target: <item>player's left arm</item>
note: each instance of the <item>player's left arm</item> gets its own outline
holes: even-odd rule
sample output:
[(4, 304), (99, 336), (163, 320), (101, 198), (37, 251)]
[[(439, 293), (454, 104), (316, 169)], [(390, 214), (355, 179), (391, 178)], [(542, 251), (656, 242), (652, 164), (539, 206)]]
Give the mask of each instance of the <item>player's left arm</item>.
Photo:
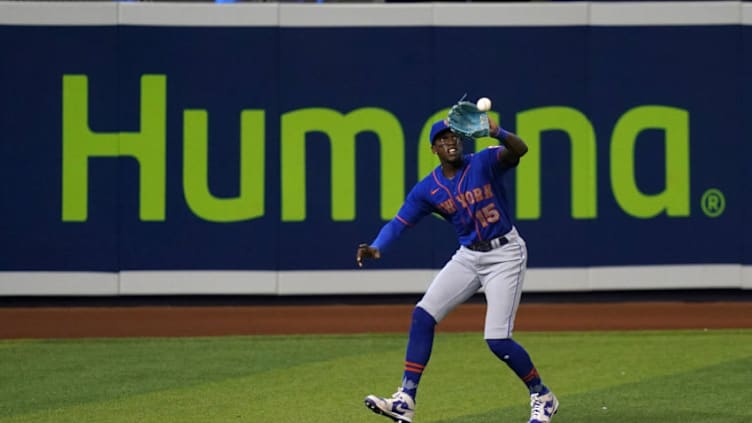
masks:
[(519, 163), (520, 158), (526, 154), (528, 150), (526, 143), (517, 135), (502, 128), (489, 116), (489, 131), (491, 136), (499, 140), (505, 148), (500, 151), (498, 155), (498, 160), (504, 167), (511, 168), (516, 167)]

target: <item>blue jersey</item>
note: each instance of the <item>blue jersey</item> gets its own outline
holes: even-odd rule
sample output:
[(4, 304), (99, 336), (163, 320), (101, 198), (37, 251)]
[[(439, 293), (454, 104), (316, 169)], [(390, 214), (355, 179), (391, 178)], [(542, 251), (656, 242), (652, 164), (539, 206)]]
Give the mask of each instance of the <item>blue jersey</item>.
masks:
[(508, 169), (499, 162), (499, 155), (504, 147), (494, 146), (477, 153), (463, 156), (463, 164), (452, 179), (445, 178), (440, 165), (413, 187), (395, 218), (385, 226), (371, 245), (383, 251), (406, 228), (416, 225), (424, 216), (434, 213), (441, 215), (445, 220), (453, 225), (460, 244), (469, 245), (476, 241), (488, 240), (505, 234), (512, 229), (513, 224), (509, 210), (507, 195), (501, 179)]

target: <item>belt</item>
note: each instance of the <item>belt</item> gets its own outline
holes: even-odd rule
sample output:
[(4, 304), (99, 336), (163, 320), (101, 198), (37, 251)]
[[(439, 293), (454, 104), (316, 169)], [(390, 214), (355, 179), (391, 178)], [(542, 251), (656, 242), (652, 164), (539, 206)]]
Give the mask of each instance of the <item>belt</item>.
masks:
[(486, 240), (476, 241), (471, 244), (466, 246), (470, 250), (481, 252), (487, 252), (504, 245), (510, 241), (504, 236), (500, 236), (490, 240)]

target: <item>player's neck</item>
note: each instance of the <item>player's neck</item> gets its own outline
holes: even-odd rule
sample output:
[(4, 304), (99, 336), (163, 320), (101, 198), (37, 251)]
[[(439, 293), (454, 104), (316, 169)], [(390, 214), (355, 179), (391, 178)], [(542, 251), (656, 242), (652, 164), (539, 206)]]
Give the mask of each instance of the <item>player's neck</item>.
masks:
[(454, 178), (462, 166), (462, 161), (457, 162), (459, 163), (443, 162), (441, 165), (443, 175), (448, 179)]

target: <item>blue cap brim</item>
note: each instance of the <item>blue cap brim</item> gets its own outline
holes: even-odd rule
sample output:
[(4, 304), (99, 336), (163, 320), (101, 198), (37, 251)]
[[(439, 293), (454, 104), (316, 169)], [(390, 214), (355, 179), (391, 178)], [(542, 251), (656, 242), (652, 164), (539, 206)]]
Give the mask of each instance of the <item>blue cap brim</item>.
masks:
[(442, 132), (450, 129), (450, 128), (445, 120), (441, 120), (434, 123), (431, 128), (429, 141), (433, 145), (437, 136)]

